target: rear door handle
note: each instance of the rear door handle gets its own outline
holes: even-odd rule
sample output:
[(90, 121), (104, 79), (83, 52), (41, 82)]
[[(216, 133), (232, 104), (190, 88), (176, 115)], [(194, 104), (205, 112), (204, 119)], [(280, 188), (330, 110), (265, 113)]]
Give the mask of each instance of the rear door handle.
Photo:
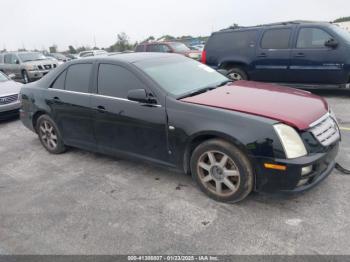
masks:
[(305, 57), (305, 54), (303, 53), (298, 53), (293, 56), (295, 57)]
[(97, 110), (102, 113), (106, 111), (105, 107), (100, 105), (98, 107), (97, 105)]
[(257, 56), (260, 57), (267, 57), (267, 54), (265, 53), (261, 53)]
[(56, 96), (52, 98), (55, 99), (53, 100), (60, 101), (60, 98)]

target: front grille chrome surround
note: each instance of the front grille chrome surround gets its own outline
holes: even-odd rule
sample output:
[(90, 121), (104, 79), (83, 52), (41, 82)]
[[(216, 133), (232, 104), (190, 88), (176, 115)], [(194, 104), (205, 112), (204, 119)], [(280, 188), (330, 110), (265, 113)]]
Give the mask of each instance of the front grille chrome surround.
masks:
[(5, 97), (0, 97), (0, 105), (4, 105), (13, 103), (17, 101), (18, 99), (18, 94), (13, 94), (15, 95), (3, 96)]
[(324, 146), (328, 146), (332, 144), (340, 139), (340, 133), (336, 120), (332, 118), (330, 114), (327, 113), (327, 114), (312, 124), (310, 126), (310, 131), (317, 140)]

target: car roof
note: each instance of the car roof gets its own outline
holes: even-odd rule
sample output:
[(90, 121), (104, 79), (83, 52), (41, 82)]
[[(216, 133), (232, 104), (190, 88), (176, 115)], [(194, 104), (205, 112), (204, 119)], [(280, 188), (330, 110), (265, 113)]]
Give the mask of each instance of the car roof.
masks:
[(239, 31), (243, 31), (257, 29), (266, 29), (270, 27), (284, 26), (297, 25), (320, 25), (327, 26), (331, 25), (331, 23), (323, 21), (308, 21), (300, 20), (296, 20), (294, 21), (290, 21), (274, 23), (258, 25), (256, 26), (251, 26), (243, 27), (245, 26), (235, 28), (231, 28), (223, 29), (219, 31), (212, 33), (215, 34), (222, 33)]
[(142, 52), (137, 52), (135, 53), (130, 53), (112, 54), (104, 56), (98, 56), (83, 58), (83, 60), (78, 60), (70, 62), (73, 63), (78, 63), (84, 60), (85, 61), (97, 61), (95, 60), (102, 61), (119, 61), (129, 63), (133, 63), (151, 59), (157, 59), (176, 56), (182, 56), (177, 54), (162, 53)]

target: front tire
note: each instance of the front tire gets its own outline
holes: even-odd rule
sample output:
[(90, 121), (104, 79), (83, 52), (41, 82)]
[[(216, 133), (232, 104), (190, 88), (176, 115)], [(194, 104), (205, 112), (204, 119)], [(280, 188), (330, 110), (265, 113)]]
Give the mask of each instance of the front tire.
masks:
[(214, 200), (233, 203), (240, 201), (247, 197), (252, 190), (254, 181), (253, 169), (249, 160), (244, 153), (232, 144), (220, 139), (214, 139), (203, 142), (195, 149), (191, 157), (191, 171), (193, 178), (197, 183), (201, 190)]
[(27, 84), (28, 82), (29, 84), (30, 80), (28, 74), (24, 69), (22, 72), (22, 77), (23, 83)]
[(60, 133), (57, 126), (53, 120), (47, 115), (43, 115), (38, 118), (36, 126), (36, 129), (41, 143), (47, 151), (53, 154), (58, 154), (62, 153), (66, 151), (66, 148), (64, 144)]

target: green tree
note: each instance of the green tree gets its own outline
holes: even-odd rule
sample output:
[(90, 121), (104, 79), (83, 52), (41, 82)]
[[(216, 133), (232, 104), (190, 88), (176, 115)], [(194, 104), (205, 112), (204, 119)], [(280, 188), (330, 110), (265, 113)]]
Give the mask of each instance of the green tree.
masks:
[(72, 54), (76, 54), (77, 52), (75, 48), (71, 45), (69, 45), (69, 53)]
[(133, 46), (130, 44), (129, 39), (129, 38), (126, 33), (123, 32), (117, 35), (117, 41), (114, 45), (110, 46), (109, 51), (112, 52), (116, 52), (114, 51), (121, 52), (128, 50), (131, 50)]
[(335, 20), (334, 21), (335, 23), (346, 22), (350, 21), (350, 16), (348, 17), (342, 17)]

